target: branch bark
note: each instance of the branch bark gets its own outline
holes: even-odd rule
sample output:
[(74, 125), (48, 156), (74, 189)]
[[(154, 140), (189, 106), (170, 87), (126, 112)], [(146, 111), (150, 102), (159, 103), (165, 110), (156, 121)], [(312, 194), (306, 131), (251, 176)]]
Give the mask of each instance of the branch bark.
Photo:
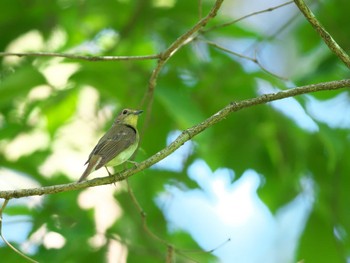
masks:
[[(157, 66), (153, 71), (149, 81), (147, 94), (143, 100), (144, 102), (148, 96), (150, 98), (153, 96), (154, 90), (157, 84), (157, 79), (160, 72), (164, 66), (171, 56), (175, 54), (177, 50), (178, 50), (184, 45), (192, 40), (195, 33), (202, 29), (210, 20), (214, 18), (219, 10), (224, 0), (217, 0), (207, 16), (206, 16), (200, 20), (191, 28), (185, 33), (176, 39), (165, 51), (160, 54)], [(141, 105), (144, 103), (142, 101)]]
[(312, 12), (303, 0), (294, 0), (295, 3), (299, 9), (305, 17), (321, 37), (332, 52), (349, 68), (350, 68), (350, 58), (348, 55), (333, 38), (325, 29)]
[(147, 114), (145, 119), (145, 123), (148, 123), (152, 107), (153, 100), (153, 96), (157, 81), (158, 76), (162, 69), (166, 63), (181, 47), (190, 42), (194, 39), (194, 35), (204, 27), (209, 21), (215, 17), (222, 4), (224, 0), (216, 0), (216, 1), (207, 16), (198, 21), (195, 25), (182, 35), (175, 40), (168, 48), (159, 55), (159, 59), (157, 65), (153, 71), (149, 80), (148, 88), (147, 92), (141, 102), (141, 107), (148, 99)]
[(4, 191), (0, 191), (0, 198), (10, 199), (38, 195), (51, 194), (97, 186), (109, 184), (123, 180), (153, 165), (168, 156), (180, 147), (186, 142), (206, 129), (225, 119), (230, 114), (237, 111), (257, 105), (264, 104), (273, 101), (308, 93), (329, 90), (333, 90), (350, 87), (350, 79), (343, 79), (345, 80), (327, 82), (298, 87), (274, 93), (266, 94), (258, 97), (237, 102), (233, 102), (202, 122), (192, 127), (185, 130), (168, 146), (134, 167), (114, 176), (109, 176), (79, 183), (73, 183), (29, 189), (24, 189)]
[(213, 26), (207, 29), (202, 31), (203, 33), (207, 32), (220, 28), (226, 27), (239, 22), (249, 17), (273, 11), (280, 8), (290, 4), (294, 2), (293, 1), (289, 1), (279, 5), (262, 10), (250, 13), (232, 21), (222, 24)]
[(44, 52), (27, 52), (29, 53), (23, 52), (0, 52), (0, 57), (10, 56), (27, 57), (57, 57), (73, 59), (78, 60), (82, 60), (94, 62), (97, 61), (107, 61), (136, 60), (140, 60), (159, 59), (160, 55), (158, 54), (154, 55), (134, 56), (89, 56), (70, 54), (66, 53)]

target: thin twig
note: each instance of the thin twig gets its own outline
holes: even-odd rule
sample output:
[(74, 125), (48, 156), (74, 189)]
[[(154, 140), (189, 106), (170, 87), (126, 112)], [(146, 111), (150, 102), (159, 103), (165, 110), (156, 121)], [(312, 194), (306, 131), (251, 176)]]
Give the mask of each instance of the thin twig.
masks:
[(198, 15), (199, 19), (202, 19), (203, 14), (202, 13), (202, 0), (198, 0)]
[(0, 235), (5, 244), (10, 247), (13, 251), (22, 257), (26, 259), (31, 262), (35, 263), (39, 263), (36, 261), (24, 254), (16, 248), (9, 242), (7, 240), (3, 235), (2, 230), (2, 226), (3, 212), (9, 201), (9, 199), (5, 199), (5, 200), (0, 210)]
[[(196, 262), (196, 261), (190, 258), (185, 254), (182, 251), (184, 250), (175, 247), (174, 245), (163, 239), (156, 234), (148, 227), (147, 220), (147, 215), (146, 213), (137, 199), (132, 189), (128, 180), (126, 178), (128, 193), (132, 201), (132, 202), (138, 211), (140, 215), (142, 223), (142, 226), (144, 230), (150, 237), (166, 246), (167, 248), (167, 253), (166, 262), (168, 263), (174, 262), (174, 253), (176, 253), (186, 258), (191, 261)], [(206, 253), (205, 250), (204, 253)]]
[(312, 12), (303, 0), (294, 0), (294, 1), (296, 5), (305, 17), (321, 37), (332, 52), (349, 68), (350, 68), (350, 58), (348, 55), (333, 38), (325, 29)]
[(254, 58), (247, 56), (241, 54), (230, 50), (214, 42), (206, 40), (201, 40), (203, 41), (209, 45), (210, 45), (216, 48), (233, 55), (243, 59), (248, 60), (254, 63), (260, 67), (263, 71), (277, 78), (284, 80), (286, 80), (287, 79), (274, 73), (265, 68), (256, 57)]
[(49, 186), (37, 188), (0, 191), (0, 198), (8, 199), (39, 195), (50, 194), (82, 189), (88, 187), (92, 187), (109, 184), (123, 180), (137, 173), (146, 169), (168, 156), (183, 145), (187, 141), (204, 131), (206, 129), (225, 119), (230, 113), (254, 106), (268, 103), (269, 102), (304, 94), (321, 91), (330, 90), (335, 90), (347, 87), (350, 87), (350, 79), (345, 79), (343, 80), (326, 82), (289, 89), (275, 93), (265, 94), (261, 96), (249, 99), (231, 103), (219, 111), (202, 122), (185, 130), (168, 146), (134, 167), (127, 170), (123, 171), (115, 176), (109, 176), (101, 178), (97, 178), (87, 181), (79, 183), (71, 183), (60, 185)]
[(214, 248), (209, 250), (201, 251), (197, 249), (196, 250), (190, 249), (180, 249), (177, 251), (183, 253), (180, 255), (189, 254), (198, 254), (207, 253), (211, 253), (226, 245), (227, 243), (231, 242), (231, 238), (226, 239), (225, 241), (218, 245)]
[(129, 180), (126, 180), (127, 184), (127, 189), (133, 203), (137, 209), (140, 214), (144, 231), (151, 237), (156, 240), (162, 243), (168, 247), (171, 246), (168, 242), (164, 240), (152, 232), (149, 228), (147, 224), (147, 216), (145, 212), (138, 201), (128, 181)]
[[(286, 30), (286, 28), (291, 26), (293, 22), (298, 16), (299, 15), (298, 12), (294, 12), (296, 13), (281, 25), (278, 25), (276, 31), (271, 34), (267, 35), (267, 36), (260, 39), (255, 40), (253, 44), (246, 49), (245, 52), (246, 52), (250, 51), (254, 49), (255, 52), (257, 52), (257, 50), (261, 51), (263, 47), (261, 44), (261, 42), (274, 40), (273, 39), (278, 35), (285, 30)], [(286, 79), (284, 78), (282, 77), (282, 79)]]
[(0, 57), (10, 56), (27, 57), (59, 57), (72, 59), (77, 60), (83, 60), (95, 62), (96, 61), (105, 61), (136, 60), (145, 60), (158, 59), (160, 55), (158, 54), (154, 55), (134, 56), (100, 56), (78, 55), (65, 53), (45, 52), (0, 52)]
[(168, 246), (167, 251), (166, 263), (171, 263), (175, 262), (174, 259), (174, 247), (172, 246)]
[(223, 24), (213, 26), (205, 30), (202, 30), (202, 33), (208, 32), (216, 29), (226, 27), (253, 16), (273, 11), (277, 9), (293, 3), (293, 1), (289, 1), (282, 4), (272, 7), (262, 10), (251, 13), (237, 19)]
[(195, 261), (189, 258), (185, 255), (182, 254), (180, 249), (174, 248), (176, 247), (163, 239), (156, 234), (148, 227), (147, 220), (147, 215), (146, 213), (137, 199), (132, 189), (128, 180), (126, 180), (128, 193), (130, 197), (132, 202), (138, 211), (140, 215), (142, 223), (142, 226), (145, 232), (148, 235), (153, 239), (161, 243), (167, 247), (167, 253), (166, 262), (169, 263), (173, 262), (174, 256), (174, 252), (179, 252), (179, 254), (195, 262)]

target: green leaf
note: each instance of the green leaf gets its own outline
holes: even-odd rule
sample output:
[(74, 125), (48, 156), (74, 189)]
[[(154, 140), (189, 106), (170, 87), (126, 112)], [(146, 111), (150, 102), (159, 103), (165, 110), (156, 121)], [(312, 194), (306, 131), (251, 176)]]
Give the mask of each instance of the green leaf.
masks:
[(25, 97), (32, 87), (39, 85), (46, 83), (43, 77), (36, 68), (30, 65), (26, 65), (15, 70), (14, 73), (3, 78), (0, 83), (0, 107), (2, 108), (17, 99)]
[(46, 102), (44, 108), (43, 106), (44, 113), (47, 119), (47, 127), (49, 132), (51, 136), (64, 124), (71, 118), (76, 111), (77, 101), (78, 98), (77, 91), (72, 89), (67, 89), (69, 90), (60, 91), (48, 101)]

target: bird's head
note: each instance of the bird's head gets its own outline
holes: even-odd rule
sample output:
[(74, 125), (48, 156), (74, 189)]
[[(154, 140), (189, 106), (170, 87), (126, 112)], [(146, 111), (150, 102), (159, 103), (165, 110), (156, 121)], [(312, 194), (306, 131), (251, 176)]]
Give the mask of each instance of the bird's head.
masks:
[(136, 127), (138, 119), (138, 115), (142, 113), (143, 112), (142, 110), (124, 109), (119, 113), (119, 114), (116, 119), (115, 118), (114, 124), (124, 124), (129, 125), (133, 127)]

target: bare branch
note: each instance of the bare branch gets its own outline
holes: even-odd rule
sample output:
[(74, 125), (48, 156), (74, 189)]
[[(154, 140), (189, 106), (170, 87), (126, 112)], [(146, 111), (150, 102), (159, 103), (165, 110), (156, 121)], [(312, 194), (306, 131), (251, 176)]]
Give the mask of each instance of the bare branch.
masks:
[(38, 262), (27, 256), (20, 251), (16, 248), (9, 242), (7, 240), (3, 235), (2, 230), (2, 219), (3, 213), (9, 201), (9, 199), (5, 199), (5, 200), (0, 210), (0, 234), (1, 238), (8, 247), (9, 247), (16, 253), (22, 257), (26, 259), (31, 262), (35, 263), (39, 263)]
[(249, 14), (232, 21), (222, 24), (214, 26), (202, 31), (202, 32), (206, 32), (214, 30), (220, 28), (224, 27), (229, 26), (247, 18), (249, 18), (249, 17), (273, 11), (277, 9), (293, 3), (293, 1), (289, 1), (282, 4), (272, 7), (262, 10), (255, 12)]
[(153, 100), (154, 89), (155, 89), (158, 76), (161, 70), (169, 59), (173, 55), (184, 45), (190, 42), (194, 38), (194, 34), (203, 28), (208, 22), (210, 20), (215, 17), (218, 11), (222, 4), (223, 0), (217, 0), (208, 15), (200, 20), (190, 29), (185, 33), (178, 38), (163, 52), (161, 54), (159, 58), (158, 63), (156, 67), (153, 71), (150, 78), (147, 93), (142, 100), (141, 105), (143, 105), (148, 98), (147, 114), (146, 118), (145, 123), (147, 123), (151, 112)]
[(286, 78), (279, 76), (265, 68), (256, 57), (252, 58), (253, 57), (246, 56), (236, 52), (230, 50), (214, 42), (206, 40), (203, 40), (205, 43), (223, 51), (238, 57), (252, 62), (259, 66), (263, 71), (277, 78), (281, 79), (286, 80)]
[(157, 241), (167, 246), (167, 247), (171, 247), (172, 245), (158, 236), (150, 230), (147, 224), (147, 217), (145, 212), (138, 201), (127, 179), (127, 189), (130, 197), (133, 203), (140, 214), (141, 219), (142, 221), (142, 225), (145, 232), (151, 237)]
[(347, 53), (343, 50), (333, 38), (325, 29), (317, 19), (315, 16), (303, 0), (294, 0), (295, 3), (299, 9), (305, 17), (321, 37), (332, 52), (349, 68), (350, 68), (350, 58)]
[(6, 191), (0, 191), (0, 198), (10, 199), (28, 196), (50, 194), (80, 189), (102, 185), (109, 184), (126, 179), (134, 174), (146, 169), (168, 156), (180, 147), (186, 142), (206, 129), (223, 120), (230, 114), (237, 111), (257, 105), (264, 104), (273, 101), (308, 93), (329, 90), (333, 90), (350, 87), (350, 79), (343, 79), (345, 80), (334, 81), (308, 85), (290, 89), (274, 93), (266, 94), (258, 97), (231, 103), (204, 121), (192, 127), (185, 130), (168, 146), (131, 169), (126, 170), (114, 176), (109, 176), (101, 178), (96, 178), (92, 180), (79, 183), (73, 183), (29, 189), (10, 190)]
[(202, 0), (198, 0), (198, 15), (199, 19), (202, 19)]
[(10, 56), (27, 57), (59, 57), (72, 59), (79, 60), (83, 60), (95, 62), (96, 61), (104, 61), (137, 60), (144, 60), (157, 59), (161, 56), (159, 54), (155, 55), (133, 56), (99, 56), (79, 55), (63, 53), (47, 52), (27, 52), (29, 53), (23, 52), (0, 52), (0, 57)]

